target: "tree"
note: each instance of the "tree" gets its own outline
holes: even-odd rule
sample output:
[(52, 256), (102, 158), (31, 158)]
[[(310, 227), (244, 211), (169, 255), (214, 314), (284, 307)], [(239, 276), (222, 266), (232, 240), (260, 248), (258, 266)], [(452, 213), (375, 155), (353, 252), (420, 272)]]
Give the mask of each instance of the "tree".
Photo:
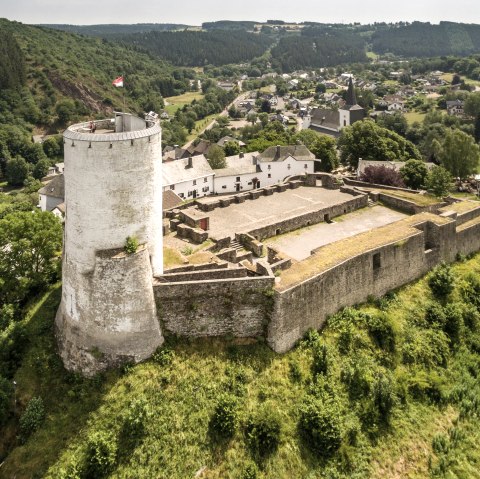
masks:
[(464, 110), (465, 114), (470, 115), (468, 116), (476, 117), (480, 115), (480, 93), (471, 93), (466, 99), (464, 103)]
[(406, 186), (413, 189), (419, 189), (425, 185), (426, 178), (428, 174), (428, 170), (424, 162), (419, 160), (408, 160), (405, 164), (400, 170), (400, 174)]
[(75, 104), (72, 100), (61, 100), (56, 104), (55, 110), (57, 114), (59, 123), (64, 126), (71, 122), (74, 117), (76, 113), (76, 109)]
[(480, 143), (480, 114), (478, 114), (475, 119), (474, 132), (475, 141), (478, 143), (479, 141)]
[(406, 161), (409, 159), (421, 159), (421, 155), (415, 146), (409, 141), (392, 131), (381, 127), (371, 120), (357, 121), (353, 125), (343, 128), (340, 136), (337, 141), (338, 148), (340, 149), (340, 157), (342, 162), (356, 168), (360, 158), (367, 160), (380, 161), (390, 160), (391, 161)]
[(256, 123), (257, 119), (258, 118), (256, 113), (252, 112), (253, 113), (249, 113), (246, 118), (248, 122), (252, 123), (253, 126)]
[(432, 169), (427, 176), (426, 181), (426, 185), (427, 189), (433, 193), (436, 197), (442, 197), (448, 194), (453, 179), (451, 175), (445, 168), (439, 166)]
[(40, 179), (47, 175), (50, 166), (50, 162), (46, 159), (42, 159), (34, 166), (32, 174), (35, 179)]
[(328, 136), (324, 135), (320, 135), (312, 145), (310, 149), (317, 159), (320, 159), (320, 169), (325, 172), (329, 172), (338, 167), (339, 161), (336, 149), (336, 144), (334, 139)]
[(30, 290), (43, 287), (53, 279), (56, 267), (55, 255), (60, 251), (62, 242), (62, 227), (60, 221), (51, 212), (30, 211), (7, 214), (0, 222), (0, 297), (2, 302), (13, 303), (22, 301)]
[(404, 137), (405, 137), (408, 127), (408, 123), (404, 115), (400, 112), (396, 112), (390, 115), (383, 115), (378, 117), (377, 122), (378, 125), (391, 130), (395, 132)]
[(442, 165), (455, 177), (464, 178), (478, 171), (480, 160), (480, 147), (475, 142), (473, 137), (459, 130), (448, 129), (441, 145), (441, 149), (439, 153), (439, 158)]
[(272, 112), (271, 111), (271, 105), (269, 101), (269, 100), (266, 99), (261, 102), (261, 107), (260, 105), (261, 112), (268, 113)]
[(458, 74), (454, 74), (452, 78), (451, 84), (453, 85), (457, 85), (461, 83), (461, 78)]
[(207, 159), (212, 169), (220, 169), (226, 167), (225, 155), (225, 151), (220, 146), (216, 145), (212, 145), (209, 149), (207, 155)]
[(7, 161), (5, 174), (7, 180), (10, 185), (15, 186), (22, 186), (24, 182), (28, 176), (29, 172), (29, 168), (28, 164), (24, 158), (18, 156), (14, 158)]
[(236, 155), (240, 153), (240, 147), (238, 141), (228, 141), (224, 146), (225, 155), (227, 156), (231, 156)]

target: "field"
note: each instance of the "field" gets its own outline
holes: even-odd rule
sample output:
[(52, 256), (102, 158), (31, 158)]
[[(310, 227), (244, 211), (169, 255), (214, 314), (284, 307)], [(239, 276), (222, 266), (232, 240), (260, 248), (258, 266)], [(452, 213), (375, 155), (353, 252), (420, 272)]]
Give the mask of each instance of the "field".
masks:
[(181, 95), (165, 98), (166, 104), (165, 110), (169, 115), (173, 115), (177, 110), (190, 103), (194, 100), (198, 100), (202, 99), (204, 95), (200, 92), (188, 92)]
[(426, 115), (425, 113), (421, 113), (413, 111), (404, 114), (405, 118), (406, 118), (409, 125), (414, 124), (412, 123), (417, 122), (422, 123), (424, 118)]

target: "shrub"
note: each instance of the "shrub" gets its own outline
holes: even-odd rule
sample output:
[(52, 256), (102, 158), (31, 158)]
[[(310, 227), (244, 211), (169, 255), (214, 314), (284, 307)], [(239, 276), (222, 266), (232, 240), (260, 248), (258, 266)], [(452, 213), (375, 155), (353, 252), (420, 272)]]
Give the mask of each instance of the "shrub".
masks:
[(98, 478), (106, 477), (112, 470), (116, 462), (117, 454), (117, 444), (116, 439), (111, 432), (96, 431), (89, 436), (87, 441), (86, 462), (86, 472), (87, 477)]
[(210, 421), (210, 427), (219, 437), (226, 438), (230, 438), (234, 435), (238, 425), (238, 398), (229, 394), (224, 394), (219, 398)]
[(452, 345), (456, 345), (459, 341), (463, 326), (463, 316), (461, 308), (455, 303), (451, 303), (444, 308), (446, 321), (443, 329), (450, 339)]
[(395, 350), (395, 335), (392, 323), (386, 314), (382, 314), (380, 315), (366, 315), (366, 323), (369, 334), (377, 346), (387, 351), (392, 352)]
[(258, 477), (258, 468), (255, 463), (249, 463), (245, 468), (242, 474), (241, 479), (257, 479)]
[(442, 329), (445, 325), (446, 319), (445, 311), (443, 307), (437, 303), (432, 303), (427, 309), (425, 316), (425, 319), (429, 326), (430, 326)]
[(428, 368), (439, 366), (446, 366), (450, 352), (449, 345), (449, 339), (444, 331), (436, 329), (427, 329), (414, 332), (410, 332), (402, 348), (403, 361), (407, 364), (416, 364), (424, 366)]
[(45, 418), (45, 409), (43, 401), (41, 397), (33, 397), (29, 402), (25, 410), (20, 419), (20, 431), (22, 440), (24, 441), (34, 432), (39, 428)]
[(335, 402), (331, 400), (324, 400), (308, 396), (300, 408), (299, 428), (303, 435), (306, 443), (311, 450), (325, 457), (327, 457), (334, 453), (340, 447), (342, 440), (341, 415)]
[(428, 281), (429, 286), (435, 296), (440, 299), (444, 299), (452, 292), (454, 287), (455, 279), (454, 275), (450, 267), (443, 262), (442, 264), (435, 268), (431, 274)]
[(476, 274), (470, 273), (465, 279), (465, 281), (461, 288), (461, 293), (463, 298), (465, 302), (473, 306), (480, 312), (480, 278)]
[(372, 386), (372, 391), (373, 403), (378, 413), (380, 419), (383, 423), (388, 424), (390, 419), (393, 408), (398, 404), (398, 398), (395, 389), (394, 381), (391, 375), (381, 372), (376, 377)]
[(341, 379), (347, 387), (350, 398), (356, 400), (368, 396), (371, 390), (371, 386), (373, 379), (373, 369), (366, 358), (361, 356), (350, 357), (347, 361), (341, 371)]
[(480, 313), (473, 305), (469, 304), (465, 304), (463, 308), (463, 320), (464, 324), (469, 330), (473, 332), (477, 331), (479, 326), (480, 320)]
[(138, 398), (131, 401), (128, 407), (124, 418), (123, 431), (124, 436), (131, 439), (140, 437), (144, 434), (145, 423), (150, 413), (147, 402), (143, 398)]
[(163, 348), (158, 348), (152, 356), (152, 360), (162, 366), (166, 366), (170, 365), (173, 361), (175, 357), (175, 352), (171, 349), (165, 347)]
[(422, 187), (425, 183), (426, 178), (428, 173), (428, 170), (424, 162), (419, 160), (408, 160), (405, 164), (400, 170), (400, 174), (405, 184), (410, 188), (414, 189), (418, 189)]
[(392, 168), (387, 167), (383, 165), (379, 166), (375, 166), (371, 165), (366, 167), (364, 171), (360, 176), (360, 180), (368, 183), (384, 185), (398, 187), (403, 187), (405, 186), (404, 182), (400, 173)]
[(303, 379), (303, 376), (302, 371), (300, 365), (298, 361), (292, 358), (289, 362), (289, 373), (291, 381), (297, 383), (301, 383)]
[(135, 236), (130, 236), (126, 238), (124, 249), (127, 254), (135, 254), (138, 249), (139, 245), (138, 240)]
[(281, 436), (281, 422), (279, 417), (275, 410), (270, 407), (267, 404), (254, 415), (248, 418), (245, 428), (246, 440), (251, 451), (254, 456), (261, 459), (275, 452), (280, 442)]
[(329, 353), (327, 349), (327, 345), (323, 342), (317, 342), (313, 347), (312, 375), (322, 374), (326, 375), (328, 371), (329, 365)]

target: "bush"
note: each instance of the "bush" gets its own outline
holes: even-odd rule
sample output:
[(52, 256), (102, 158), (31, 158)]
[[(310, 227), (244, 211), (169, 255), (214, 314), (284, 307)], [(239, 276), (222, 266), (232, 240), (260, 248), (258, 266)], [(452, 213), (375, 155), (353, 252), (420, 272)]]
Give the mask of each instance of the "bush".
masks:
[(445, 311), (443, 307), (437, 303), (432, 303), (427, 309), (425, 316), (425, 319), (429, 326), (442, 329), (444, 328), (446, 322), (446, 318)]
[(175, 357), (175, 352), (168, 348), (164, 347), (162, 348), (158, 348), (154, 354), (152, 356), (152, 360), (162, 366), (166, 366), (170, 365), (173, 361)]
[(431, 274), (428, 281), (429, 286), (433, 293), (437, 298), (442, 299), (446, 298), (454, 289), (455, 277), (450, 267), (444, 263), (435, 268)]
[(371, 165), (366, 167), (364, 171), (360, 176), (360, 180), (368, 183), (384, 185), (398, 187), (405, 187), (401, 174), (397, 171), (392, 168), (389, 168), (383, 165), (381, 166), (375, 166)]
[(258, 477), (258, 468), (255, 463), (249, 463), (245, 468), (242, 474), (241, 479), (257, 479)]
[(308, 396), (300, 408), (299, 428), (303, 435), (306, 443), (311, 450), (325, 457), (327, 457), (334, 453), (340, 447), (342, 440), (341, 415), (335, 402), (331, 400), (324, 400)]
[(450, 352), (449, 343), (449, 339), (444, 331), (436, 329), (427, 329), (414, 332), (410, 332), (402, 348), (403, 361), (407, 364), (415, 364), (431, 368), (438, 366), (446, 366)]
[(224, 394), (219, 398), (210, 421), (210, 427), (219, 437), (226, 438), (230, 438), (234, 435), (238, 425), (238, 398), (229, 394)]
[(341, 379), (347, 387), (348, 392), (351, 399), (357, 400), (368, 396), (371, 390), (371, 386), (373, 379), (373, 368), (366, 357), (359, 356), (352, 357), (347, 360), (341, 372)]
[(137, 439), (143, 435), (146, 421), (150, 413), (147, 402), (143, 399), (133, 399), (128, 407), (124, 418), (123, 431), (124, 436), (130, 439)]
[(395, 385), (391, 375), (383, 373), (379, 373), (374, 380), (372, 387), (372, 391), (373, 403), (378, 413), (380, 419), (383, 423), (388, 424), (390, 419), (393, 408), (398, 404), (398, 398), (395, 389)]
[(86, 462), (86, 477), (99, 478), (106, 477), (112, 470), (116, 462), (117, 456), (117, 443), (115, 438), (111, 432), (104, 432), (98, 431), (93, 433), (89, 436), (87, 441)]
[(328, 371), (329, 367), (329, 354), (327, 346), (324, 342), (318, 342), (313, 346), (313, 350), (312, 373), (314, 375), (321, 374), (326, 375)]
[(480, 278), (476, 275), (472, 273), (467, 276), (464, 283), (461, 288), (461, 293), (463, 298), (466, 303), (474, 306), (480, 313)]
[(275, 452), (280, 442), (281, 436), (281, 422), (278, 415), (271, 405), (264, 405), (256, 414), (247, 419), (245, 428), (246, 440), (251, 451), (254, 456), (261, 459)]
[(386, 314), (382, 314), (380, 315), (366, 315), (366, 323), (369, 334), (378, 347), (387, 351), (392, 352), (395, 350), (395, 335), (392, 323)]
[(400, 174), (404, 182), (409, 188), (416, 189), (420, 189), (425, 183), (426, 178), (428, 174), (428, 170), (424, 162), (419, 160), (408, 160), (405, 164), (400, 170)]
[(22, 441), (24, 441), (34, 432), (39, 428), (45, 418), (45, 409), (43, 401), (41, 397), (33, 397), (29, 402), (25, 410), (20, 419), (20, 423), (19, 424)]
[(127, 254), (133, 254), (137, 251), (139, 246), (138, 239), (135, 237), (130, 237), (130, 236), (126, 238), (124, 249)]
[(444, 328), (445, 333), (449, 336), (452, 346), (459, 342), (463, 326), (463, 316), (462, 311), (458, 305), (453, 303), (447, 305), (444, 309), (446, 318)]

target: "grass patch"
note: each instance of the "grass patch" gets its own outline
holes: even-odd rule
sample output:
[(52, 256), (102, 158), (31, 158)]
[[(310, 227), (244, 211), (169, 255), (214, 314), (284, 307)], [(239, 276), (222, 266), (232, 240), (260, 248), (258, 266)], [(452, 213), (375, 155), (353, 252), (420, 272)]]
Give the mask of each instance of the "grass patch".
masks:
[(376, 191), (392, 196), (411, 201), (420, 206), (429, 206), (440, 203), (439, 199), (429, 194), (422, 194), (412, 193), (405, 191), (391, 190), (387, 190), (377, 189)]
[(166, 247), (163, 248), (163, 253), (164, 257), (163, 264), (164, 268), (167, 269), (177, 266), (183, 265), (183, 258), (181, 254), (179, 252), (172, 248)]
[(422, 123), (426, 115), (427, 114), (414, 111), (410, 111), (412, 112), (403, 113), (409, 125), (411, 125), (416, 122)]
[(165, 109), (169, 115), (173, 115), (177, 110), (182, 108), (186, 105), (191, 103), (194, 100), (200, 100), (205, 96), (200, 92), (187, 92), (181, 95), (170, 97), (165, 98), (165, 101), (168, 103)]

